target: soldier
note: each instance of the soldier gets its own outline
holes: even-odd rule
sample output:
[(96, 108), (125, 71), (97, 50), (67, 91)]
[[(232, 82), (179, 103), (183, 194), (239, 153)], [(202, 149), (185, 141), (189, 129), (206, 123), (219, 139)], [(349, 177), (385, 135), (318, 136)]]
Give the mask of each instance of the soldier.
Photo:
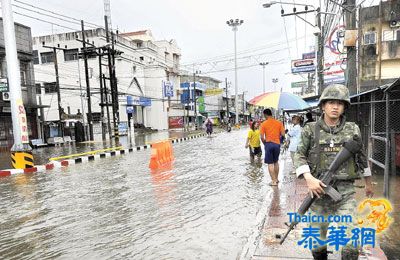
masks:
[[(297, 177), (303, 176), (306, 181), (310, 195), (319, 197), (310, 207), (312, 214), (319, 215), (352, 215), (357, 205), (354, 197), (355, 191), (354, 180), (360, 178), (363, 174), (365, 181), (365, 188), (366, 196), (372, 196), (371, 176), (371, 172), (368, 166), (367, 160), (363, 150), (352, 159), (343, 164), (334, 177), (334, 181), (333, 187), (337, 189), (342, 196), (342, 200), (336, 203), (328, 196), (323, 196), (325, 184), (318, 179), (318, 174), (326, 171), (344, 142), (357, 136), (361, 138), (360, 128), (353, 122), (347, 122), (343, 114), (350, 104), (349, 91), (344, 85), (334, 84), (327, 87), (323, 92), (319, 101), (319, 105), (323, 113), (320, 119), (316, 122), (311, 122), (305, 125), (300, 138), (294, 161)], [(342, 248), (342, 259), (358, 259), (358, 249), (348, 245)], [(312, 250), (314, 259), (327, 259), (327, 247), (323, 246)], [(329, 223), (319, 223), (314, 227), (318, 226), (320, 230), (321, 239), (325, 240)], [(350, 229), (355, 226), (351, 223), (343, 223)]]

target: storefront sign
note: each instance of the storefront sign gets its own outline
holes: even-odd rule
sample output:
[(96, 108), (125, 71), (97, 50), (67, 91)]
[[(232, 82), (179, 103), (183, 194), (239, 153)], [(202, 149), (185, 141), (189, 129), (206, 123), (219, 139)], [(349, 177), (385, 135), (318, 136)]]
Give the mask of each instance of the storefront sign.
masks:
[(163, 81), (163, 85), (164, 97), (173, 97), (174, 95), (173, 87), (173, 83), (169, 81)]
[(291, 84), (291, 88), (297, 88), (306, 89), (307, 85), (308, 82), (306, 81), (302, 81), (300, 82), (292, 82)]
[(293, 59), (291, 68), (293, 74), (298, 73), (303, 73), (314, 72), (315, 70), (315, 63), (314, 59), (300, 59), (298, 60), (294, 60)]
[(127, 106), (151, 106), (151, 99), (144, 97), (127, 96)]
[(170, 130), (172, 128), (183, 128), (184, 126), (184, 118), (181, 116), (171, 116), (173, 117), (169, 117), (169, 126)]
[(5, 92), (9, 92), (8, 82), (7, 78), (0, 78), (0, 93)]
[(27, 123), (26, 114), (22, 99), (18, 99), (16, 103), (17, 103), (18, 111), (17, 110), (18, 116), (18, 117), (21, 133), (21, 139), (22, 143), (29, 143), (29, 139)]
[(223, 89), (217, 88), (210, 88), (205, 90), (205, 95), (207, 96), (218, 95), (223, 93)]

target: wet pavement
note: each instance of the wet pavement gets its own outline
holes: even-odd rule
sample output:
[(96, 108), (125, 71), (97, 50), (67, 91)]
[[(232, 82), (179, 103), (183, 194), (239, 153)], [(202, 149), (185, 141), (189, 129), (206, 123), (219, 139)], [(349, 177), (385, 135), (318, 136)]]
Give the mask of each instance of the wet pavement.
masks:
[[(204, 131), (193, 131), (189, 132), (175, 131), (158, 131), (160, 132), (146, 133), (134, 134), (134, 137), (130, 135), (122, 136), (120, 137), (119, 144), (116, 144), (114, 140), (109, 140), (103, 141), (100, 135), (95, 135), (95, 141), (90, 142), (65, 144), (54, 146), (43, 147), (32, 150), (35, 162), (35, 165), (39, 165), (47, 163), (49, 158), (85, 152), (119, 146), (123, 146), (127, 148), (134, 146), (144, 145), (154, 141), (163, 140), (170, 138), (180, 138), (195, 134)], [(0, 169), (8, 169), (12, 168), (10, 156), (8, 151), (0, 151)]]
[(29, 175), (14, 175), (0, 179), (0, 195), (1, 199), (0, 216), (0, 256), (7, 259), (34, 259), (53, 258), (76, 259), (235, 259), (240, 253), (251, 232), (256, 228), (254, 219), (270, 189), (262, 167), (249, 164), (248, 151), (244, 148), (246, 131), (242, 130), (229, 133), (222, 133), (210, 138), (204, 137), (183, 142), (174, 145), (175, 161), (171, 170), (151, 173), (147, 166), (151, 155), (149, 150), (135, 152), (119, 157), (114, 157), (49, 172)]
[[(297, 242), (301, 240), (302, 236), (302, 228), (308, 226), (304, 223), (298, 224), (295, 230), (290, 233), (283, 245), (279, 244), (281, 236), (288, 230), (285, 224), (289, 219), (286, 212), (296, 212), (307, 194), (307, 187), (305, 181), (296, 178), (294, 174), (290, 174), (292, 167), (290, 155), (281, 156), (280, 167), (280, 183), (278, 187), (274, 188), (265, 200), (264, 210), (261, 233), (251, 241), (248, 242), (247, 251), (242, 253), (242, 259), (252, 259), (256, 260), (267, 259), (312, 259), (311, 255), (309, 251), (297, 245)], [(384, 259), (395, 260), (400, 259), (400, 244), (399, 240), (400, 234), (400, 194), (395, 190), (400, 184), (400, 176), (391, 176), (390, 183), (390, 200), (394, 211), (390, 214), (394, 221), (384, 234), (377, 236), (377, 248), (370, 251), (369, 258), (358, 258), (361, 259)], [(383, 176), (376, 173), (373, 177), (374, 198), (383, 198)], [(356, 201), (362, 201), (365, 197), (362, 180), (356, 181)], [(329, 254), (329, 259), (341, 259), (340, 253), (333, 250), (333, 254)]]
[[(300, 235), (300, 225), (281, 247), (275, 235), (286, 231), (287, 211), (296, 211), (305, 193), (305, 183), (290, 175), (291, 163), (288, 155), (283, 156), (281, 163), (280, 185), (276, 189), (268, 186), (270, 178), (264, 165), (249, 163), (248, 151), (244, 148), (246, 129), (229, 133), (223, 132), (211, 138), (204, 137), (174, 144), (175, 161), (170, 169), (152, 172), (148, 168), (150, 150), (140, 151), (43, 173), (14, 175), (0, 179), (0, 259), (43, 259), (52, 258), (75, 259), (292, 259), (311, 259), (309, 252), (294, 244)], [(400, 182), (400, 178), (392, 177), (391, 184), (394, 222), (387, 233), (379, 239), (388, 259), (399, 259), (399, 239), (400, 233), (399, 194), (394, 190)], [(78, 145), (68, 147), (52, 147), (53, 151), (43, 153), (48, 157), (85, 150)], [(136, 145), (172, 136), (167, 132), (137, 140)], [(382, 194), (383, 177), (378, 175), (374, 177), (376, 194)], [(103, 148), (104, 143), (85, 144), (85, 149)], [(358, 196), (362, 196), (362, 189), (358, 189)], [(127, 138), (125, 145), (130, 145)]]

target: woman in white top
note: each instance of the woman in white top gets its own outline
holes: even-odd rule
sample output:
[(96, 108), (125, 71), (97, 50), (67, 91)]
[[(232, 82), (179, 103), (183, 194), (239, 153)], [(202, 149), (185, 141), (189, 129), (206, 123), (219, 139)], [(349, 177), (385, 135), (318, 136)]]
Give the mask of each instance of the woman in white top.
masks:
[(298, 144), (300, 139), (302, 129), (300, 125), (300, 118), (298, 115), (294, 115), (292, 118), (293, 127), (291, 129), (288, 133), (289, 139), (290, 137), (290, 142), (288, 150), (289, 150), (292, 159), (292, 163), (293, 161), (294, 155), (297, 149)]

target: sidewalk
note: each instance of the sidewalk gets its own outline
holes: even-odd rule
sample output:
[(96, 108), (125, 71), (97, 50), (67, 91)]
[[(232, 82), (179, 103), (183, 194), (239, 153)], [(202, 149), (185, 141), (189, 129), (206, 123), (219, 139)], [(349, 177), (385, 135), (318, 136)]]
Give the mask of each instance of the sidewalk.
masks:
[[(261, 231), (261, 235), (255, 243), (256, 247), (250, 258), (256, 260), (266, 259), (270, 260), (274, 259), (312, 259), (311, 252), (296, 243), (301, 239), (303, 227), (307, 227), (307, 223), (299, 223), (296, 227), (289, 235), (286, 239), (283, 245), (279, 244), (281, 236), (288, 230), (285, 224), (289, 219), (286, 212), (296, 212), (307, 194), (307, 187), (304, 179), (297, 179), (295, 174), (290, 174), (292, 167), (290, 156), (285, 154), (281, 159), (280, 164), (281, 168), (280, 177), (280, 183), (278, 187), (273, 187), (271, 192), (268, 194), (266, 199), (268, 208)], [(387, 259), (384, 255), (382, 250), (378, 248), (370, 255), (359, 259)], [(328, 259), (341, 259), (340, 252), (335, 252), (334, 254), (330, 254)], [(364, 191), (363, 189), (357, 188), (357, 194)]]
[[(188, 137), (205, 132), (202, 130), (197, 130), (188, 132), (167, 130), (165, 131), (161, 131), (149, 133), (138, 133), (131, 137), (130, 135), (120, 137), (119, 144), (115, 143), (114, 139), (110, 140), (101, 140), (101, 136), (95, 136), (95, 141), (68, 144), (64, 144), (59, 146), (50, 146), (34, 149), (32, 151), (34, 157), (35, 165), (47, 164), (49, 158), (61, 156), (70, 154), (83, 153), (95, 150), (121, 146), (128, 148), (135, 146), (142, 146), (154, 142), (164, 140), (170, 138), (175, 139)], [(12, 168), (11, 164), (10, 151), (2, 151), (0, 154), (0, 170)], [(215, 132), (219, 132), (218, 127)]]

